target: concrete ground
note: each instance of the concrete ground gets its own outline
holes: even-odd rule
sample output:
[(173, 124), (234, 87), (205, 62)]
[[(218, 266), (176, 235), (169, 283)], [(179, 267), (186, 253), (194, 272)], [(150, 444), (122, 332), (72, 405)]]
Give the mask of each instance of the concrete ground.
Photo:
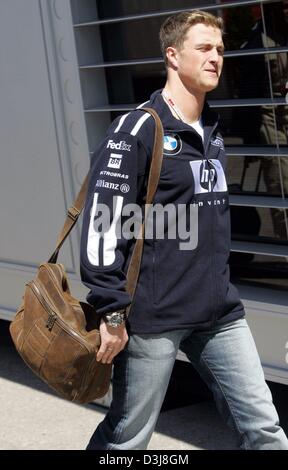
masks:
[[(23, 362), (14, 349), (8, 333), (8, 324), (0, 320), (0, 450), (73, 450), (84, 449), (97, 424), (102, 420), (106, 410), (103, 406), (92, 404), (82, 406), (71, 403), (60, 398), (35, 376)], [(162, 411), (159, 418), (157, 426), (149, 445), (150, 450), (166, 450), (237, 449), (234, 435), (222, 422), (212, 401), (199, 401), (188, 406)], [(286, 405), (288, 390), (283, 386), (276, 386), (276, 390), (280, 391), (281, 399), (279, 405), (286, 428), (286, 433), (288, 426), (288, 414)]]

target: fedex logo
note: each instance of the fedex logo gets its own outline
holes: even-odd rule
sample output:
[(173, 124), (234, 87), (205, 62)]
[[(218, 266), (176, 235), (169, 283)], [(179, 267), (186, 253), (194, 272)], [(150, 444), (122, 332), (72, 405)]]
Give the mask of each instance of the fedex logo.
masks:
[(117, 143), (116, 144), (113, 140), (109, 140), (106, 148), (109, 148), (114, 150), (129, 151), (130, 153), (131, 145), (126, 144), (126, 142), (125, 141), (121, 141)]

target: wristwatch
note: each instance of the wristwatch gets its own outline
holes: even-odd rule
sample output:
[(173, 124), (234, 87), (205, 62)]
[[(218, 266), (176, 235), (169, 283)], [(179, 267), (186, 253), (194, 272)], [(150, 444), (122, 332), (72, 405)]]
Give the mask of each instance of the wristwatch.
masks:
[(103, 320), (110, 326), (114, 328), (116, 328), (124, 323), (126, 319), (126, 315), (125, 310), (119, 310), (121, 311), (117, 311), (110, 313), (104, 314), (103, 316)]

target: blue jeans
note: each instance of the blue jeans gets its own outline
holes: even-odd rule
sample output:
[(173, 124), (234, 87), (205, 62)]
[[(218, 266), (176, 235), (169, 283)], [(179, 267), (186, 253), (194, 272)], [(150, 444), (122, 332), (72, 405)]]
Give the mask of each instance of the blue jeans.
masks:
[(178, 349), (184, 351), (189, 359), (212, 391), (218, 410), (229, 427), (235, 431), (239, 439), (239, 447), (243, 449), (264, 450), (288, 450), (288, 440), (279, 424), (278, 416), (272, 401), (271, 393), (265, 381), (262, 368), (252, 335), (245, 319), (241, 319), (225, 325), (218, 326), (206, 331), (176, 330), (160, 334), (142, 335), (131, 335), (127, 346), (116, 358), (114, 363), (113, 394), (112, 404), (105, 418), (99, 425), (92, 437), (87, 449), (123, 450), (146, 449), (156, 424), (169, 381)]

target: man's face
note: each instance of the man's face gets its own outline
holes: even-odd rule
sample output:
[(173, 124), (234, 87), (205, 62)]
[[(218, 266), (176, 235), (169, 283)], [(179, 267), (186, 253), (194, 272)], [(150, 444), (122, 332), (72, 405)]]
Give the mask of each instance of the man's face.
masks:
[(180, 50), (175, 49), (175, 57), (178, 74), (181, 80), (188, 90), (203, 93), (210, 91), (217, 87), (223, 66), (223, 58), (224, 46), (220, 29), (200, 23), (193, 26), (189, 29), (182, 47)]

